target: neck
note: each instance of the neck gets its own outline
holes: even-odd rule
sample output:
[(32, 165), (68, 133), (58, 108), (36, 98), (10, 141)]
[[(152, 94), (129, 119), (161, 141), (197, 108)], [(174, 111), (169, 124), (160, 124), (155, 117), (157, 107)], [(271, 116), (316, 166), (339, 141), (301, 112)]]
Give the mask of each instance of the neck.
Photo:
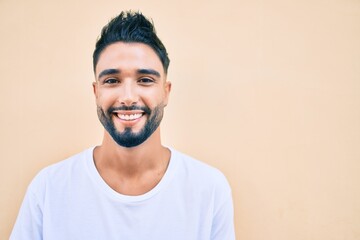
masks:
[(120, 146), (113, 140), (109, 134), (105, 131), (102, 145), (95, 148), (94, 153), (95, 164), (100, 172), (106, 169), (111, 169), (124, 177), (127, 176), (129, 177), (139, 175), (147, 171), (161, 168), (170, 159), (170, 152), (168, 149), (161, 145), (160, 136), (160, 129), (158, 128), (145, 142), (135, 147), (129, 148)]
[(96, 167), (103, 180), (114, 190), (120, 193), (128, 195), (140, 195), (153, 189), (159, 182), (165, 173), (170, 159), (170, 150), (161, 145), (160, 136), (160, 131), (158, 128), (146, 141), (138, 146), (130, 148), (119, 146), (106, 131), (102, 145), (95, 148), (93, 155)]

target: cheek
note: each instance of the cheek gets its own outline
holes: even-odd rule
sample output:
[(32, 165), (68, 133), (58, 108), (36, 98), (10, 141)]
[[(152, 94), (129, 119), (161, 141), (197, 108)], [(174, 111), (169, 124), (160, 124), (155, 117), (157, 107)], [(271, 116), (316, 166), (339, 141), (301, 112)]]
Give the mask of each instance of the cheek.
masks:
[(147, 93), (143, 95), (143, 101), (150, 104), (155, 105), (157, 105), (165, 101), (166, 100), (166, 96), (165, 91), (157, 89), (157, 90), (147, 92)]
[(107, 107), (111, 106), (116, 102), (117, 96), (115, 91), (100, 91), (97, 96), (96, 103), (98, 106)]
[(144, 97), (141, 104), (140, 102), (139, 105), (145, 105), (150, 108), (152, 109), (162, 104), (163, 102), (163, 98), (162, 98), (158, 96), (157, 97), (151, 96), (153, 97), (146, 98)]

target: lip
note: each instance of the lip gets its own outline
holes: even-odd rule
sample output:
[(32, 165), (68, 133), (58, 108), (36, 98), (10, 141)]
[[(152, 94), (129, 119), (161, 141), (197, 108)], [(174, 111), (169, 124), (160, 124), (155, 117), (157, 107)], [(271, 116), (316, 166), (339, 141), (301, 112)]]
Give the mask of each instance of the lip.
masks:
[(133, 114), (144, 114), (144, 111), (140, 110), (116, 110), (111, 113), (118, 114), (130, 115)]
[(145, 114), (144, 112), (139, 110), (129, 111), (122, 111), (118, 110), (120, 111), (114, 111), (113, 114), (117, 121), (121, 122), (124, 125), (128, 127), (132, 126), (139, 122), (144, 116)]

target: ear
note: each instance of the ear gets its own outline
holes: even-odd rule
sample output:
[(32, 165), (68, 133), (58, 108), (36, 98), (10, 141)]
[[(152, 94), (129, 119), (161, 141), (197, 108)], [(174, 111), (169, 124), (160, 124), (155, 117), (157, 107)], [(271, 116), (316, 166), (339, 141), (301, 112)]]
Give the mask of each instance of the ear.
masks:
[(92, 84), (93, 90), (94, 95), (97, 100), (98, 97), (98, 86), (97, 82), (93, 82)]
[(172, 83), (170, 81), (166, 81), (164, 85), (165, 96), (164, 101), (164, 105), (167, 106), (169, 100), (169, 96), (171, 91)]

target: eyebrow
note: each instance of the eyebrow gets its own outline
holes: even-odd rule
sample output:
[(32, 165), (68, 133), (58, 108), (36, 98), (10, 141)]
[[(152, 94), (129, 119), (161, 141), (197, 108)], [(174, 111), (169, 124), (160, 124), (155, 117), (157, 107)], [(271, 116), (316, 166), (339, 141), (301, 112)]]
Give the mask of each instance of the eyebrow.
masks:
[(160, 77), (160, 73), (158, 71), (151, 69), (140, 69), (136, 71), (138, 72), (136, 73), (140, 74), (144, 74), (153, 75), (159, 77)]
[[(121, 71), (117, 69), (105, 69), (98, 75), (98, 79), (99, 79), (104, 76), (114, 74), (119, 74)], [(144, 74), (153, 75), (159, 77), (161, 76), (159, 72), (155, 70), (151, 69), (138, 69), (137, 72), (139, 74)]]
[(101, 72), (100, 73), (98, 76), (98, 80), (99, 79), (104, 76), (107, 75), (116, 74), (120, 73), (120, 70), (116, 69), (106, 69)]

